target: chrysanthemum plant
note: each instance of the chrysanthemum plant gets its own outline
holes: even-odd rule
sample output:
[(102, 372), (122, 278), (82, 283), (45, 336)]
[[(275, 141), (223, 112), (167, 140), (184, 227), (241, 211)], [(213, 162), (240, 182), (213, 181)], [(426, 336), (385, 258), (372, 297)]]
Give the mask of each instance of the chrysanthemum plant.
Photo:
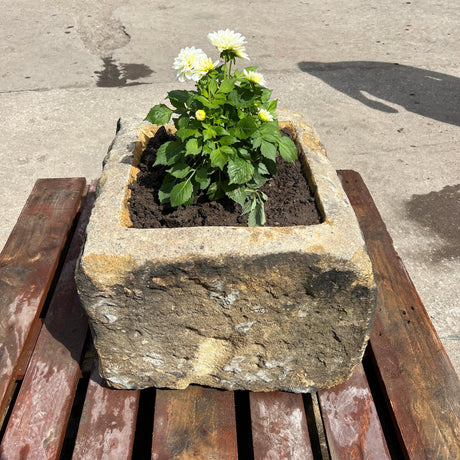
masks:
[(270, 99), (272, 91), (266, 88), (263, 76), (256, 71), (258, 67), (248, 67), (242, 71), (232, 69), (237, 58), (249, 59), (245, 51), (245, 37), (228, 29), (208, 34), (208, 40), (219, 50), (221, 61), (213, 62), (202, 50), (192, 47), (181, 50), (173, 65), (179, 81), (192, 80), (196, 82), (196, 91), (178, 90), (170, 91), (167, 96), (174, 110), (164, 104), (154, 105), (145, 119), (156, 125), (168, 124), (173, 114), (179, 115), (172, 120), (177, 130), (176, 139), (165, 143), (159, 148), (154, 166), (165, 165), (167, 174), (159, 191), (160, 203), (174, 206), (189, 205), (200, 190), (205, 190), (210, 200), (217, 200), (227, 196), (242, 206), (242, 214), (249, 213), (248, 220), (249, 226), (265, 225), (264, 203), (268, 197), (259, 189), (276, 174), (276, 159), (278, 152), (285, 161), (294, 162), (297, 157), (297, 148), (290, 138), (281, 135), (275, 112), (277, 101)]

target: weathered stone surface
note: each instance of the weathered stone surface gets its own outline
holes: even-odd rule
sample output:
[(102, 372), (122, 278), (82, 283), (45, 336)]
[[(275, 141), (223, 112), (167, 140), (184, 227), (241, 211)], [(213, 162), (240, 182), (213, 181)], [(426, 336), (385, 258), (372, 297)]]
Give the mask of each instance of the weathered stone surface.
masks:
[(306, 175), (315, 193), (325, 221), (321, 225), (274, 228), (208, 227), (165, 229), (128, 229), (129, 219), (126, 211), (127, 183), (136, 173), (136, 163), (145, 143), (152, 134), (152, 127), (138, 120), (124, 121), (108, 153), (76, 278), (82, 302), (89, 316), (96, 347), (100, 358), (100, 373), (113, 387), (126, 388), (162, 387), (184, 388), (193, 383), (228, 389), (248, 389), (256, 391), (280, 390), (306, 392), (332, 386), (348, 378), (354, 367), (361, 359), (370, 332), (376, 295), (372, 269), (356, 218), (338, 179), (315, 132), (299, 114), (280, 112), (279, 119), (295, 131)]

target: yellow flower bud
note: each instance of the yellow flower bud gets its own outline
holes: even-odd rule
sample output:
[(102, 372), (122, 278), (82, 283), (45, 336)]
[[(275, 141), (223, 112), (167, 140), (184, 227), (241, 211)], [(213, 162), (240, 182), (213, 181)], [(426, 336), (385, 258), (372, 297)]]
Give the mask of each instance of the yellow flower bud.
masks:
[(206, 117), (206, 115), (205, 111), (200, 109), (201, 110), (197, 110), (195, 114), (197, 120), (200, 121), (204, 121)]

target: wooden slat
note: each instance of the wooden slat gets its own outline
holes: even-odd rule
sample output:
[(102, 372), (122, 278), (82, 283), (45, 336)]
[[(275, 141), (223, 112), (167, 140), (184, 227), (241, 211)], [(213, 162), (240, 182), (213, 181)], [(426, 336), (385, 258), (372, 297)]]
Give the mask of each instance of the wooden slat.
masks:
[(282, 392), (260, 393), (250, 393), (250, 402), (253, 444), (255, 460), (276, 459), (299, 459), (308, 460), (313, 458), (302, 395)]
[(60, 255), (75, 216), (78, 210), (85, 185), (85, 178), (73, 179), (42, 179), (37, 181), (0, 256), (0, 420), (3, 421), (11, 395), (21, 354), (27, 343), (32, 325), (39, 315), (58, 264)]
[(228, 460), (238, 458), (235, 415), (234, 396), (233, 392), (218, 390), (196, 386), (191, 386), (184, 390), (158, 390), (155, 403), (154, 426), (152, 454), (152, 459), (159, 460), (175, 458), (180, 459), (200, 458), (205, 459)]
[(358, 173), (351, 171), (340, 171), (342, 183), (358, 217), (370, 254), (379, 288), (378, 305), (370, 342), (373, 353), (387, 398), (408, 458), (413, 459), (449, 459), (460, 458), (460, 383), (425, 309), (405, 268), (394, 248), (390, 237), (369, 192)]
[(114, 390), (102, 385), (96, 368), (92, 373), (87, 392), (72, 458), (76, 460), (111, 459), (122, 460), (131, 458), (135, 433), (140, 391), (134, 390)]
[(345, 460), (351, 459), (382, 460), (391, 459), (379, 419), (370, 390), (362, 365), (358, 365), (351, 378), (347, 381), (331, 389), (319, 391), (318, 396), (330, 451), (331, 458)]
[(87, 319), (81, 308), (76, 291), (74, 273), (94, 197), (94, 188), (85, 199), (85, 204), (70, 246), (45, 319), (13, 410), (0, 448), (0, 458), (5, 459), (19, 458), (26, 453), (29, 458), (59, 458), (60, 452), (80, 373), (79, 363), (87, 331)]

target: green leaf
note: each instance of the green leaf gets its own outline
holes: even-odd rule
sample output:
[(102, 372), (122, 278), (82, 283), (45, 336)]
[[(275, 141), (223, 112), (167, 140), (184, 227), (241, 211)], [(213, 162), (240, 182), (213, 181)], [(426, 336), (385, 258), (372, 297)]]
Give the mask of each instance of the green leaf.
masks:
[(211, 165), (214, 167), (217, 167), (222, 170), (227, 163), (228, 161), (228, 155), (220, 148), (218, 148), (213, 150), (210, 154)]
[(214, 125), (216, 126), (212, 126), (212, 128), (216, 134), (216, 135), (221, 136), (225, 136), (229, 135), (229, 133), (226, 129), (221, 126), (220, 126)]
[(186, 103), (190, 96), (190, 92), (183, 90), (176, 90), (168, 92), (168, 96), (167, 96), (173, 106), (177, 108), (184, 108)]
[(271, 160), (274, 161), (276, 160), (277, 151), (277, 147), (273, 144), (270, 142), (265, 141), (267, 140), (262, 140), (262, 142), (260, 148), (262, 156)]
[(251, 178), (254, 172), (254, 166), (249, 162), (238, 157), (229, 161), (228, 164), (227, 169), (230, 180), (230, 184), (243, 184), (248, 182)]
[(272, 90), (264, 89), (263, 89), (261, 97), (261, 99), (264, 104), (268, 102), (270, 99), (271, 95), (273, 91)]
[(159, 200), (162, 205), (170, 202), (170, 193), (176, 181), (176, 180), (173, 176), (169, 175), (167, 175), (163, 181), (163, 182), (158, 192), (158, 196)]
[(170, 195), (170, 201), (172, 206), (175, 207), (179, 206), (191, 200), (193, 192), (193, 187), (190, 180), (186, 180), (175, 185), (172, 189)]
[(180, 162), (175, 164), (174, 164), (172, 168), (168, 169), (167, 172), (173, 176), (180, 179), (185, 178), (192, 170), (192, 168), (184, 162)]
[(246, 214), (250, 212), (254, 209), (255, 209), (256, 204), (256, 200), (254, 194), (253, 194), (248, 197), (248, 199), (243, 203), (242, 208), (242, 215)]
[(251, 181), (251, 186), (255, 188), (259, 188), (263, 186), (269, 179), (269, 178), (261, 174), (256, 170)]
[(213, 109), (218, 108), (219, 106), (218, 104), (210, 102), (208, 99), (203, 96), (199, 95), (197, 96), (195, 96), (194, 99), (202, 103), (205, 107)]
[(281, 137), (281, 136), (278, 123), (274, 121), (270, 122), (267, 122), (263, 123), (259, 130), (264, 139), (269, 140), (270, 140), (269, 136), (272, 136), (277, 139)]
[(257, 125), (252, 117), (245, 117), (238, 122), (235, 128), (233, 128), (233, 133), (231, 130), (231, 134), (235, 135), (238, 139), (247, 139), (258, 129)]
[(198, 130), (196, 129), (189, 128), (183, 127), (185, 128), (181, 128), (176, 132), (176, 136), (182, 141), (185, 141), (186, 139), (191, 137), (198, 133)]
[(186, 155), (196, 155), (200, 153), (202, 149), (199, 144), (197, 139), (196, 138), (192, 138), (187, 141), (186, 146)]
[(255, 226), (260, 226), (264, 225), (266, 221), (264, 207), (264, 203), (261, 201), (257, 201), (256, 206), (251, 211), (248, 218), (248, 226), (254, 227)]
[(204, 141), (215, 138), (217, 134), (213, 127), (211, 126), (209, 126), (209, 127), (203, 130), (203, 137)]
[(277, 106), (277, 100), (271, 100), (273, 101), (269, 101), (266, 105), (265, 109), (271, 112), (274, 112), (276, 110)]
[(181, 142), (175, 141), (168, 141), (160, 146), (157, 152), (155, 162), (153, 166), (162, 165), (166, 165), (170, 166), (179, 160), (182, 155), (184, 146)]
[(235, 136), (227, 135), (229, 136), (224, 136), (220, 138), (218, 142), (223, 146), (228, 146), (238, 142), (239, 141), (238, 138), (234, 137)]
[(237, 81), (233, 78), (228, 78), (224, 80), (223, 80), (220, 86), (220, 87), (219, 91), (223, 93), (228, 93), (232, 91), (235, 85), (235, 81)]
[(281, 156), (285, 161), (293, 163), (297, 159), (298, 155), (297, 149), (295, 143), (288, 137), (284, 137), (279, 138), (278, 143), (279, 151)]
[(227, 196), (242, 206), (243, 206), (247, 198), (246, 186), (242, 186), (226, 192)]
[(160, 104), (151, 108), (145, 120), (149, 121), (150, 123), (158, 125), (162, 125), (167, 124), (170, 120), (173, 111), (164, 104)]
[(267, 167), (264, 163), (260, 162), (258, 165), (257, 170), (258, 173), (264, 175), (270, 175), (270, 173)]
[(209, 87), (211, 94), (214, 94), (216, 92), (217, 88), (218, 85), (215, 77), (214, 77), (209, 80)]
[(208, 167), (205, 166), (198, 169), (195, 174), (195, 180), (200, 184), (200, 188), (202, 189), (206, 189), (209, 185), (211, 180), (209, 176), (212, 172), (212, 169)]

